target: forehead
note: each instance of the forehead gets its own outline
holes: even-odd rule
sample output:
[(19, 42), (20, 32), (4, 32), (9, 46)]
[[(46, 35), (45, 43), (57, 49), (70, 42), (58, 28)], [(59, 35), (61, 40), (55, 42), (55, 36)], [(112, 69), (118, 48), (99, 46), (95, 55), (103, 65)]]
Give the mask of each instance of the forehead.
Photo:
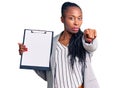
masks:
[(80, 8), (73, 6), (74, 7), (69, 7), (65, 10), (64, 14), (67, 15), (76, 15), (81, 16), (82, 14), (82, 12)]

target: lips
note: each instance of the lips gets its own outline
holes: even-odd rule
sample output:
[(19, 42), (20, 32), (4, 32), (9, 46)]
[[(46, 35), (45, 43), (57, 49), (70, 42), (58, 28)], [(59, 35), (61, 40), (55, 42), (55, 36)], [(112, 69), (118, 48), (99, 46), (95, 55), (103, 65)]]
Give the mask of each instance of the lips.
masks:
[(80, 29), (78, 27), (74, 27), (73, 29), (74, 31), (78, 31)]

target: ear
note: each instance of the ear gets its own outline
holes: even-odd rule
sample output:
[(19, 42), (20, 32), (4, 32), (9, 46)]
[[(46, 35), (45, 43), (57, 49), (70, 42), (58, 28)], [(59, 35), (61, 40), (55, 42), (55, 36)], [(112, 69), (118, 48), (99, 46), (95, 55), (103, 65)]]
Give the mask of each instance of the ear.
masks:
[(64, 17), (61, 17), (61, 22), (64, 23)]

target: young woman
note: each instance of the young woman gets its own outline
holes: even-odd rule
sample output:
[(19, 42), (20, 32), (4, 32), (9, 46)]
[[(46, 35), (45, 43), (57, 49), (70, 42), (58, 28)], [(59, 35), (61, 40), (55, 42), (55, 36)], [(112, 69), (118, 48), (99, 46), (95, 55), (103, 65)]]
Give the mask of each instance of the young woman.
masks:
[[(96, 49), (97, 48), (96, 37), (96, 30), (92, 29), (85, 29), (85, 31), (83, 33), (80, 29), (80, 28), (82, 24), (82, 11), (80, 7), (76, 4), (71, 2), (65, 2), (62, 6), (61, 10), (62, 16), (61, 15), (61, 20), (64, 25), (64, 31), (62, 32), (53, 39), (53, 46), (51, 58), (50, 63), (51, 70), (49, 71), (45, 71), (35, 70), (36, 73), (41, 77), (48, 82), (48, 88), (99, 88), (97, 81), (94, 74), (93, 73), (91, 66), (90, 60), (91, 56)], [(21, 55), (26, 49), (26, 46), (21, 44), (18, 46), (20, 46), (19, 51)]]

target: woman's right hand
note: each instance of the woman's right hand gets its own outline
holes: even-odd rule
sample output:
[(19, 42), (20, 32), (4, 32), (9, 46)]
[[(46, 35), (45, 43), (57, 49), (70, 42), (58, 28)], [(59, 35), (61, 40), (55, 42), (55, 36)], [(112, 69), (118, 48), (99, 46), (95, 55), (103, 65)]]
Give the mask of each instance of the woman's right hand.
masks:
[(22, 53), (27, 51), (28, 49), (24, 44), (18, 43), (19, 47), (19, 54), (22, 55)]

